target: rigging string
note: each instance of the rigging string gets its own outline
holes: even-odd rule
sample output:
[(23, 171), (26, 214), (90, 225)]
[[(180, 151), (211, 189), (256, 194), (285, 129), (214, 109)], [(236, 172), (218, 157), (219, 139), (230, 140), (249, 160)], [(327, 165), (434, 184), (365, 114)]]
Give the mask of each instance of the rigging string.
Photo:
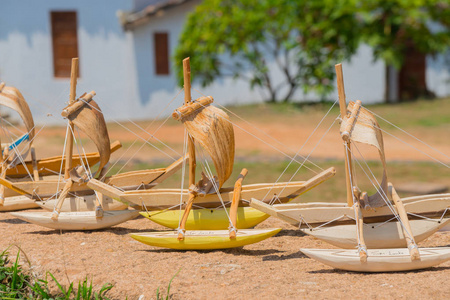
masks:
[[(57, 96), (50, 105), (44, 102), (37, 100), (36, 99), (32, 97), (28, 97), (27, 93), (22, 92), (22, 96), (23, 95), (27, 96), (27, 98), (40, 103), (48, 107), (49, 108), (53, 108), (58, 100), (62, 98), (62, 97), (69, 89), (70, 88), (65, 88), (67, 89), (62, 90), (58, 97)], [(32, 143), (34, 140), (43, 129), (43, 128), (47, 126), (48, 120), (49, 119), (47, 119), (32, 139), (27, 142)], [(3, 167), (7, 160), (11, 157), (12, 153), (13, 152), (10, 152), (5, 160), (2, 165), (2, 167)], [(30, 134), (32, 130), (36, 128), (36, 124), (34, 124), (34, 126), (25, 134)], [(53, 117), (52, 113), (47, 113), (47, 117)], [(24, 148), (19, 152), (21, 156), (22, 154), (26, 148)], [(30, 173), (29, 175), (32, 180), (33, 180), (33, 178)], [(27, 169), (26, 166), (25, 169)]]
[[(140, 151), (146, 144), (147, 143), (143, 143), (130, 157), (126, 162), (116, 173), (116, 175), (120, 173), (125, 167)], [(135, 142), (132, 143), (127, 149), (115, 162), (108, 170), (108, 171), (112, 169), (120, 160), (135, 143), (138, 140), (136, 139), (135, 138)], [(168, 116), (163, 122), (153, 133), (154, 136), (160, 128), (168, 121), (171, 116)], [(149, 137), (146, 141), (146, 142), (150, 142), (148, 141), (153, 137)], [(108, 172), (105, 172), (105, 175), (102, 177), (105, 177)]]
[(213, 174), (210, 166), (203, 151), (203, 149), (201, 149), (200, 153), (201, 157), (204, 162), (204, 165), (202, 161), (201, 163), (202, 165), (202, 169), (204, 169), (206, 173), (208, 179), (211, 181), (215, 191), (218, 196), (219, 199), (224, 210), (229, 221), (230, 226), (231, 230), (236, 230), (236, 229), (232, 223), (231, 219), (227, 210), (226, 211), (226, 206), (223, 200), (218, 186)]
[[(376, 126), (370, 123), (362, 121), (359, 121), (360, 123), (368, 125), (374, 128), (376, 128), (390, 136), (405, 144), (410, 147), (428, 157), (440, 164), (450, 169), (450, 165), (447, 164), (438, 159), (431, 155), (423, 151), (412, 145), (400, 138), (383, 129), (379, 126)], [(430, 146), (424, 142), (417, 138), (411, 135), (402, 129), (398, 127), (401, 131), (403, 131), (408, 135), (412, 137), (425, 145), (429, 147), (437, 152), (442, 153), (445, 157), (449, 157), (438, 150)], [(392, 126), (396, 126), (394, 125), (392, 124)]]
[[(34, 181), (34, 179), (25, 163), (24, 158), (21, 154), (20, 150), (19, 152), (17, 145), (12, 147), (13, 151), (12, 152), (16, 154), (16, 157), (12, 160), (11, 165), (14, 165), (16, 159), (18, 159), (28, 174), (32, 181)], [(8, 136), (10, 137), (11, 141), (11, 143), (14, 143), (11, 133), (8, 128), (4, 128), (5, 136), (7, 131), (9, 133)], [(24, 156), (28, 155), (28, 151), (25, 152)], [(22, 153), (26, 148), (28, 147), (24, 147), (24, 149), (22, 149)]]
[[(183, 88), (178, 91), (178, 92), (166, 105), (160, 112), (145, 129), (145, 131), (148, 131), (153, 124), (162, 114), (172, 103), (179, 95), (184, 89)], [(117, 159), (115, 161), (109, 168), (107, 172), (105, 172), (105, 176), (123, 157), (135, 144), (138, 140), (137, 137), (129, 147), (128, 146), (125, 152)], [(128, 160), (120, 169), (116, 174), (117, 174), (122, 171), (122, 170), (135, 156), (140, 150), (144, 147), (145, 143), (141, 145), (141, 146)], [(168, 120), (171, 116), (169, 115), (164, 121), (153, 133), (154, 136), (159, 130)], [(153, 137), (149, 137), (146, 141), (147, 142)]]
[(407, 135), (425, 145), (431, 149), (444, 156), (448, 159), (450, 160), (450, 157), (439, 150), (435, 148), (423, 141), (411, 134), (401, 128), (390, 122), (384, 118), (372, 111), (366, 108), (366, 110), (367, 110), (376, 116), (390, 125), (401, 131)]
[[(149, 145), (167, 156), (173, 160), (176, 161), (176, 159), (169, 154), (165, 152), (159, 148), (155, 145), (147, 141), (147, 140), (140, 136), (136, 133), (120, 122), (115, 119), (110, 119), (114, 122), (126, 130), (134, 135), (139, 139), (144, 141), (144, 143)], [(178, 152), (163, 142), (156, 137), (146, 131), (141, 127), (134, 123), (135, 122), (129, 121), (134, 124), (143, 131), (159, 142), (163, 144), (163, 145), (171, 150), (178, 155), (180, 155)], [(84, 101), (87, 105), (98, 112), (103, 114), (100, 110), (95, 107), (88, 102)]]
[[(351, 191), (346, 191), (351, 193), (353, 201), (353, 206), (358, 205), (356, 197), (354, 193), (353, 192), (353, 182), (352, 173), (350, 172), (351, 168), (350, 160), (349, 155), (350, 148), (348, 146), (346, 142), (343, 142), (344, 145), (346, 157), (346, 161), (349, 172), (349, 178), (351, 189)], [(363, 252), (367, 254), (367, 249), (364, 244), (363, 246), (361, 243), (360, 236), (360, 230), (358, 224), (359, 217), (355, 208), (354, 210), (356, 225), (357, 242), (358, 242), (357, 248), (359, 253)]]
[[(286, 157), (300, 164), (301, 163), (288, 154), (277, 148), (268, 142), (265, 141), (254, 134), (246, 130), (240, 126), (230, 120), (226, 119), (223, 120), (227, 121), (236, 127), (260, 141), (275, 150), (282, 154)], [(252, 127), (261, 132), (281, 145), (289, 150), (293, 151), (293, 150), (283, 144), (279, 141), (272, 137), (268, 134), (254, 125), (244, 119), (243, 119), (233, 112), (225, 107), (217, 103), (216, 104), (217, 106), (223, 109), (237, 117), (248, 124)], [(322, 171), (324, 170), (323, 168), (311, 161), (308, 162), (318, 168)], [(304, 167), (316, 174), (318, 174), (318, 172), (306, 166)], [(206, 96), (204, 94), (199, 91), (195, 89), (193, 89), (197, 92), (204, 96)], [(297, 156), (298, 156), (304, 159), (302, 155), (298, 154)], [(204, 105), (201, 106), (205, 107)]]
[[(358, 159), (354, 158), (367, 177), (371, 183), (379, 193), (386, 205), (389, 209), (393, 215), (399, 222), (404, 230), (405, 233), (406, 231), (408, 235), (413, 241), (413, 236), (411, 236), (398, 214), (395, 210), (394, 205), (390, 202), (388, 197), (385, 192), (382, 188), (381, 185), (374, 174), (372, 170), (363, 156), (356, 144), (357, 143), (353, 143), (358, 152), (366, 166), (366, 167), (369, 171), (373, 177), (374, 181), (372, 180), (363, 167), (360, 163)], [(353, 151), (352, 154), (353, 156)]]
[[(295, 172), (286, 183), (283, 188), (279, 194), (283, 193), (286, 188), (288, 185), (298, 173), (303, 166), (304, 166), (305, 162), (309, 160), (309, 158), (311, 155), (322, 141), (323, 139), (328, 133), (334, 125), (337, 119), (336, 117), (332, 123), (313, 148), (304, 159)], [(321, 120), (314, 130), (308, 137), (307, 139), (299, 150), (294, 157), (295, 159), (295, 157), (300, 150), (307, 144), (309, 140), (314, 134), (331, 111), (338, 101), (335, 101), (334, 103), (325, 115)], [(267, 193), (263, 199), (265, 199), (269, 194), (272, 190), (275, 185), (281, 178), (293, 161), (291, 160), (282, 173), (278, 178), (276, 182), (274, 182), (271, 188)]]

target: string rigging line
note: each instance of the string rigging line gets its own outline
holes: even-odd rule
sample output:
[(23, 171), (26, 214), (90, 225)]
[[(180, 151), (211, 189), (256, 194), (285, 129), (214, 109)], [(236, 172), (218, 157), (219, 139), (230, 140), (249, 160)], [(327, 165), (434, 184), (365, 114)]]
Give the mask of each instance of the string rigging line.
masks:
[[(336, 117), (332, 123), (313, 148), (304, 159), (295, 172), (290, 178), (289, 180), (284, 186), (280, 194), (285, 190), (288, 185), (298, 173), (303, 166), (304, 166), (305, 162), (309, 160), (309, 158), (321, 142), (323, 139), (328, 133), (335, 123), (337, 119)], [(323, 117), (313, 131), (308, 137), (304, 143), (294, 156), (293, 158), (294, 160), (297, 155), (303, 148), (308, 142), (309, 140), (314, 134), (329, 114), (338, 101), (335, 101), (331, 107)], [(292, 164), (293, 160), (291, 160), (287, 166), (285, 168), (281, 174), (273, 184), (271, 188), (267, 193), (264, 198), (265, 199), (269, 194), (271, 192), (275, 185), (281, 178), (285, 173), (291, 164)]]
[(436, 152), (444, 156), (448, 159), (450, 159), (450, 157), (439, 150), (435, 148), (423, 141), (411, 134), (399, 127), (389, 121), (372, 111), (365, 107), (366, 111), (367, 110), (385, 122), (392, 126), (401, 131), (407, 135), (425, 145)]
[[(436, 158), (431, 155), (430, 155), (414, 146), (400, 138), (392, 134), (378, 126), (373, 125), (366, 122), (360, 121), (362, 124), (366, 124), (378, 129), (401, 142), (412, 148), (417, 151), (430, 158), (440, 164), (450, 169), (450, 165), (447, 164)], [(419, 140), (421, 142), (428, 146), (427, 144)], [(436, 149), (435, 151), (441, 152), (440, 151)]]
[[(293, 158), (293, 157), (276, 147), (260, 138), (254, 134), (243, 128), (230, 120), (226, 119), (224, 119), (243, 131), (248, 134), (275, 150), (282, 154), (286, 157), (290, 159), (292, 159), (296, 162), (300, 164), (301, 163)], [(236, 117), (245, 122), (253, 128), (261, 132), (265, 135), (281, 145), (289, 150), (294, 151), (262, 130), (246, 120), (242, 118), (224, 106), (223, 106), (219, 104), (216, 105), (225, 110)], [(323, 168), (311, 161), (308, 162), (312, 164), (312, 165), (318, 168), (322, 171), (324, 170)], [(318, 174), (318, 172), (306, 166), (305, 165), (306, 168), (316, 174)], [(193, 89), (197, 92), (204, 96), (206, 96), (204, 94), (199, 91), (195, 89)], [(302, 155), (298, 154), (297, 156), (298, 156), (304, 159)], [(205, 107), (204, 105), (201, 106)]]
[[(178, 92), (166, 105), (160, 112), (145, 129), (145, 131), (148, 131), (153, 124), (163, 113), (172, 103), (179, 95), (184, 89), (183, 88), (178, 91)], [(106, 171), (104, 177), (124, 156), (135, 144), (138, 140), (137, 137), (133, 142), (122, 154), (119, 158), (115, 160), (115, 161), (107, 171)], [(122, 170), (135, 156), (140, 150), (144, 147), (145, 143), (141, 145), (141, 146), (128, 160), (120, 169), (116, 174), (117, 174), (122, 171)], [(153, 133), (154, 136), (164, 124), (168, 121), (171, 116), (169, 115), (164, 121)], [(152, 138), (150, 137), (145, 141), (147, 142)]]
[[(366, 166), (366, 167), (369, 171), (373, 177), (374, 181), (372, 180), (363, 167), (360, 163), (358, 159), (355, 159), (356, 161), (367, 177), (372, 185), (373, 185), (393, 215), (401, 225), (405, 232), (407, 233), (411, 240), (415, 240), (414, 239), (410, 234), (396, 211), (392, 203), (390, 202), (388, 197), (385, 192), (382, 188), (380, 183), (379, 182), (362, 154), (359, 150), (355, 142), (354, 145)], [(352, 151), (352, 155), (354, 155), (353, 153)]]
[[(173, 160), (176, 161), (176, 159), (169, 154), (165, 152), (155, 145), (149, 142), (130, 129), (129, 128), (118, 121), (114, 119), (111, 120), (126, 130), (134, 135), (139, 139), (144, 141), (144, 143), (149, 145), (167, 156)], [(136, 126), (156, 140), (161, 143), (166, 147), (168, 148), (178, 155), (180, 155), (178, 152), (163, 142), (156, 137), (146, 131), (141, 127), (136, 124)], [(88, 102), (81, 100), (93, 109), (103, 114), (100, 110), (95, 107)], [(135, 124), (132, 120), (130, 122)]]

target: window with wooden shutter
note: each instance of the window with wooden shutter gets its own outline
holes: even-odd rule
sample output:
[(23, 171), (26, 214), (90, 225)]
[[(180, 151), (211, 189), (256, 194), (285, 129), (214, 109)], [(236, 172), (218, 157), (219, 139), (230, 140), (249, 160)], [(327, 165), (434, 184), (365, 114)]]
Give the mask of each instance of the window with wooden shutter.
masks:
[(54, 76), (60, 78), (70, 78), (71, 59), (77, 57), (78, 57), (77, 25), (77, 13), (74, 11), (65, 11), (63, 12), (51, 12), (51, 25), (52, 33), (53, 55)]
[(169, 75), (169, 56), (168, 37), (168, 33), (154, 33), (154, 43), (155, 71), (157, 75)]

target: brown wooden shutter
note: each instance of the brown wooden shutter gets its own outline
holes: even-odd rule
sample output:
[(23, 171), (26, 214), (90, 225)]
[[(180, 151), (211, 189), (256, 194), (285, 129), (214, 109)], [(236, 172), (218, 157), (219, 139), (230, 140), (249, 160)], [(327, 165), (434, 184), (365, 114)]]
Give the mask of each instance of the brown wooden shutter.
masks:
[(53, 43), (53, 54), (54, 76), (61, 78), (70, 78), (71, 59), (77, 57), (78, 57), (77, 25), (77, 13), (73, 11), (66, 11), (64, 12), (51, 12), (52, 41)]
[(154, 33), (154, 43), (155, 71), (157, 75), (169, 75), (169, 58), (168, 37), (168, 33)]

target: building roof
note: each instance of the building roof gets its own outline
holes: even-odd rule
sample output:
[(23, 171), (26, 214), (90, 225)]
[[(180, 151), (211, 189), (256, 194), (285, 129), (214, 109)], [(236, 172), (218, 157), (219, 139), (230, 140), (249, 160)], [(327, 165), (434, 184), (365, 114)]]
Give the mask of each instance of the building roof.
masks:
[(119, 13), (119, 18), (121, 23), (125, 30), (131, 30), (138, 26), (144, 24), (153, 16), (162, 14), (166, 10), (178, 6), (192, 0), (151, 0), (149, 5), (145, 6), (143, 9), (133, 12), (129, 13), (121, 11)]

